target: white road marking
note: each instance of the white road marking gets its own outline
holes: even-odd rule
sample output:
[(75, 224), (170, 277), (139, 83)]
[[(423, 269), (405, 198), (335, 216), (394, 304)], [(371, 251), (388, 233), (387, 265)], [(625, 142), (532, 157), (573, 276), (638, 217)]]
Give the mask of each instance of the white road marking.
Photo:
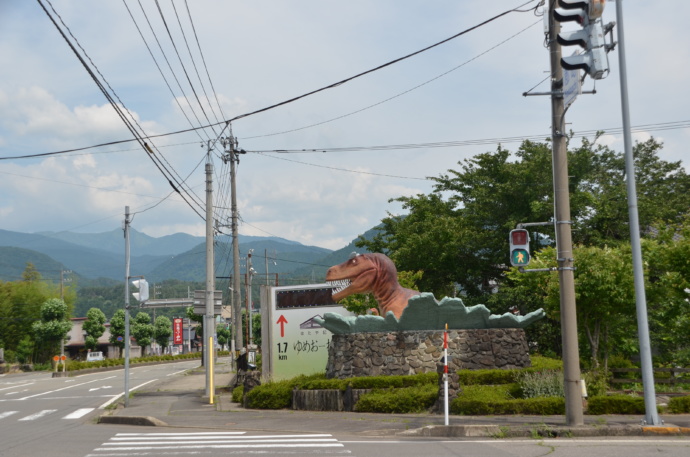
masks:
[(286, 452), (295, 453), (298, 448), (310, 453), (329, 454), (347, 454), (351, 452), (344, 449), (344, 445), (329, 434), (315, 434), (283, 435), (279, 434), (246, 436), (245, 432), (194, 432), (190, 433), (119, 433), (96, 449), (86, 457), (105, 456), (114, 456), (190, 454), (206, 453), (210, 450), (219, 449), (245, 449), (247, 453), (255, 453), (278, 452), (282, 448)]
[(32, 385), (35, 383), (31, 382), (33, 383), (29, 383), (20, 385), (14, 385), (9, 387), (1, 388), (0, 387), (0, 391), (4, 390), (13, 389)]
[(12, 415), (18, 413), (18, 411), (6, 411), (0, 413), (0, 419), (3, 419)]
[(89, 381), (80, 384), (76, 384), (65, 387), (58, 389), (37, 394), (17, 399), (18, 400), (24, 400), (57, 392), (67, 389), (84, 385), (94, 382), (99, 382), (108, 379), (114, 378), (116, 376), (111, 376), (106, 378)]
[(57, 410), (52, 409), (54, 410), (43, 410), (39, 412), (19, 419), (19, 421), (28, 421), (35, 420), (53, 413), (57, 411)]
[[(121, 393), (116, 395), (112, 398), (98, 407), (98, 409), (104, 409), (108, 406), (116, 401), (125, 394), (124, 393), (124, 392)], [(131, 392), (143, 386), (152, 382), (157, 381), (157, 379), (153, 379), (130, 389), (130, 393)]]
[(168, 376), (172, 376), (178, 374), (183, 373), (189, 370), (184, 369), (186, 370), (183, 370), (176, 372), (165, 375)]
[(103, 389), (113, 388), (111, 387), (113, 386), (103, 386), (101, 387), (93, 388), (89, 389), (89, 392), (98, 390)]
[(78, 419), (82, 417), (90, 412), (94, 410), (94, 408), (82, 408), (75, 411), (64, 417), (62, 418), (65, 419)]

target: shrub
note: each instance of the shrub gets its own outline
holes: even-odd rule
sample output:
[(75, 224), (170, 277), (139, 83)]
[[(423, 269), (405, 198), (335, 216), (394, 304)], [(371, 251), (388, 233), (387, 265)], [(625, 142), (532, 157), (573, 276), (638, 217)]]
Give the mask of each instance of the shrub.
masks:
[(242, 385), (235, 387), (232, 392), (232, 401), (236, 403), (240, 403), (243, 401), (244, 391), (244, 387), (245, 386)]
[(605, 373), (595, 372), (587, 372), (582, 374), (585, 381), (588, 397), (592, 397), (597, 396), (606, 395), (608, 388), (608, 378)]
[(493, 386), (483, 385), (477, 385), (461, 386), (462, 390), (457, 397), (467, 400), (486, 402), (496, 402), (515, 398), (519, 392), (519, 386), (514, 383), (512, 384), (505, 384)]
[(531, 359), (531, 365), (532, 369), (541, 370), (563, 370), (563, 364), (562, 360), (541, 356), (534, 355), (530, 357)]
[(248, 407), (258, 409), (281, 409), (290, 407), (292, 400), (293, 380), (287, 380), (283, 381), (270, 382), (257, 386), (245, 395)]
[(587, 413), (592, 415), (613, 414), (645, 414), (645, 406), (643, 397), (636, 397), (625, 395), (614, 395), (612, 396), (594, 396), (589, 398)]
[(562, 371), (546, 370), (544, 371), (525, 371), (520, 373), (518, 377), (518, 383), (520, 386), (523, 398), (552, 397), (564, 397), (563, 378)]
[(489, 385), (508, 384), (516, 382), (516, 380), (520, 372), (516, 370), (486, 369), (480, 370), (459, 370), (457, 373), (459, 377), (459, 381), (461, 385)]
[(487, 401), (471, 399), (465, 399), (459, 396), (451, 403), (450, 409), (453, 414), (466, 415), (508, 415), (515, 414), (538, 415), (560, 415), (565, 414), (565, 399), (557, 397)]
[(433, 406), (438, 396), (438, 387), (430, 384), (394, 389), (376, 389), (369, 393), (363, 394), (359, 399), (354, 408), (355, 411), (362, 412), (393, 413), (417, 413), (426, 411)]
[(676, 414), (690, 413), (690, 396), (686, 396), (682, 397), (674, 397), (669, 400), (668, 407), (669, 412)]

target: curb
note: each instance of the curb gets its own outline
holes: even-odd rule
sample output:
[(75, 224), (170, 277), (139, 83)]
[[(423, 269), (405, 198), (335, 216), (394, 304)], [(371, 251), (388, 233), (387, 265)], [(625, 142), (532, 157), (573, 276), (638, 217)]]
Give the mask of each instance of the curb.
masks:
[(168, 426), (167, 423), (151, 416), (117, 416), (103, 415), (98, 418), (98, 423), (125, 425), (148, 426)]
[(536, 424), (532, 426), (473, 425), (438, 425), (426, 426), (422, 428), (400, 432), (396, 435), (407, 436), (432, 437), (481, 437), (504, 438), (564, 438), (612, 436), (690, 436), (690, 428), (672, 426), (658, 427), (634, 425), (612, 426), (584, 426), (574, 427), (552, 426), (541, 424)]

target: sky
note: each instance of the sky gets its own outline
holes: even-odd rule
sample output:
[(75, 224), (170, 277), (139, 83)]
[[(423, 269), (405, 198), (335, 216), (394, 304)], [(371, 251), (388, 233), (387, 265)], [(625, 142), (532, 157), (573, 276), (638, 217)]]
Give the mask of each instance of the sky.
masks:
[[(222, 160), (223, 148), (217, 139), (231, 134), (224, 121), (315, 91), (437, 43), (509, 10), (520, 8), (472, 31), (412, 57), (334, 87), (269, 110), (232, 121), (231, 128), (243, 153), (237, 171), (237, 196), (241, 234), (279, 237), (331, 249), (340, 249), (388, 215), (405, 213), (394, 198), (431, 192), (434, 183), (428, 179), (459, 168), (458, 162), (501, 146), (515, 152), (520, 143), (506, 138), (528, 137), (540, 140), (550, 137), (550, 97), (522, 95), (525, 91), (548, 92), (549, 52), (544, 46), (544, 20), (532, 10), (540, 2), (523, 0), (410, 1), (238, 0), (40, 0), (0, 0), (0, 229), (23, 232), (64, 231), (95, 233), (121, 229), (126, 205), (133, 214), (132, 228), (155, 237), (181, 232), (199, 236), (205, 235), (206, 163), (209, 141), (213, 168), (214, 218), (219, 231), (230, 234), (229, 164)], [(690, 100), (687, 72), (690, 67), (690, 3), (684, 0), (623, 1), (630, 116), (635, 141), (654, 137), (664, 142), (661, 158), (686, 164), (690, 125), (686, 102)], [(565, 114), (569, 131), (610, 131), (598, 141), (623, 152), (619, 50), (609, 52), (610, 75), (599, 82), (586, 78), (583, 89), (597, 94), (581, 94)], [(64, 31), (72, 34), (104, 86), (109, 87), (145, 136), (164, 135), (150, 139), (157, 163), (134, 141), (39, 157), (18, 157), (76, 149), (134, 138), (43, 9), (42, 2)], [(607, 2), (603, 21), (615, 21), (616, 2)], [(219, 123), (217, 127), (171, 135), (166, 134)], [(376, 149), (372, 146), (412, 145), (419, 147)], [(452, 147), (422, 146), (442, 142), (454, 142)], [(172, 192), (170, 175), (184, 196)]]

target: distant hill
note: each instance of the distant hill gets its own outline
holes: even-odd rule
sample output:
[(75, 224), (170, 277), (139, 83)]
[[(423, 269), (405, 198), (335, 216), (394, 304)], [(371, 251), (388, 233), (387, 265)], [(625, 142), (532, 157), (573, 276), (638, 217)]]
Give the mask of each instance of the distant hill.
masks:
[(26, 268), (27, 263), (31, 263), (41, 274), (44, 279), (59, 281), (60, 275), (60, 271), (66, 267), (45, 254), (38, 253), (34, 251), (26, 249), (13, 247), (0, 247), (0, 279), (7, 281), (16, 281), (22, 279), (22, 275)]
[[(353, 252), (362, 253), (369, 253), (367, 249), (355, 247), (356, 239), (351, 241), (348, 245), (336, 251), (330, 253), (314, 262), (314, 265), (303, 267), (293, 272), (294, 276), (308, 278), (312, 281), (318, 283), (324, 282), (327, 270), (332, 266), (339, 264), (348, 259)], [(377, 227), (369, 230), (362, 235), (366, 239), (372, 239), (378, 231)]]
[[(118, 230), (94, 234), (80, 234), (69, 232), (48, 232), (30, 234), (0, 230), (0, 247), (19, 248), (18, 252), (9, 250), (4, 256), (4, 265), (0, 271), (0, 280), (14, 280), (21, 276), (27, 261), (34, 263), (41, 274), (45, 276), (43, 271), (68, 269), (79, 275), (85, 283), (100, 279), (122, 281), (124, 274), (124, 244), (122, 231)], [(353, 251), (367, 252), (354, 246), (354, 241), (337, 251), (306, 245), (279, 237), (240, 236), (241, 271), (244, 276), (247, 253), (252, 250), (253, 269), (257, 272), (254, 280), (264, 283), (268, 266), (268, 276), (279, 275), (279, 283), (284, 284), (289, 281), (323, 282), (328, 267), (345, 261)], [(131, 237), (130, 275), (144, 275), (151, 283), (168, 280), (197, 281), (206, 281), (206, 248), (204, 238), (183, 234), (177, 234), (156, 238), (132, 230)], [(215, 240), (215, 272), (217, 278), (227, 278), (233, 275), (232, 245), (230, 236), (222, 235)], [(373, 237), (377, 229), (373, 229), (363, 234), (367, 238)]]

